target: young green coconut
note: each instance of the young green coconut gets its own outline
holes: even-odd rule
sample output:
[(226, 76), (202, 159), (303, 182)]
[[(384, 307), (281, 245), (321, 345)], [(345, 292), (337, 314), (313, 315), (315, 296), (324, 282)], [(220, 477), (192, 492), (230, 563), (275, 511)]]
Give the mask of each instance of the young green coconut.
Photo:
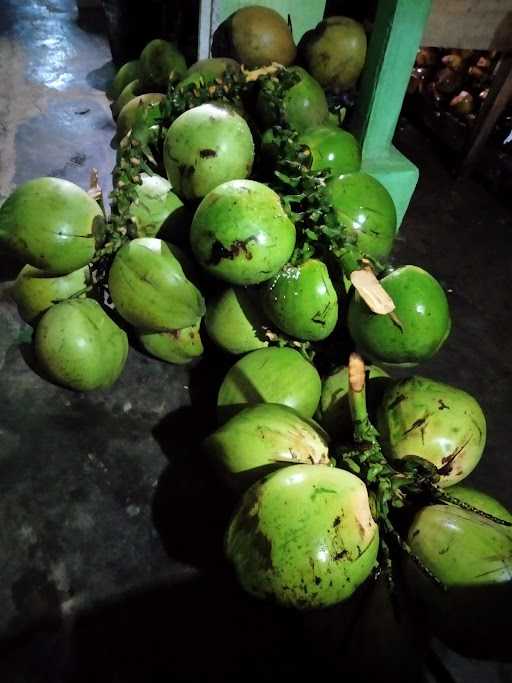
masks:
[(227, 373), (220, 387), (217, 400), (219, 421), (223, 422), (250, 404), (263, 403), (277, 403), (291, 407), (305, 418), (311, 418), (316, 410), (320, 396), (321, 381), (315, 366), (304, 358), (299, 351), (292, 348), (269, 347), (253, 351), (244, 356), (233, 365)]
[(206, 195), (195, 212), (190, 231), (190, 241), (195, 258), (210, 274), (235, 285), (257, 284), (271, 278), (286, 264), (293, 252), (296, 234), (294, 225), (284, 210), (279, 195), (261, 182), (242, 179), (224, 182)]
[(262, 292), (262, 303), (264, 311), (269, 318), (282, 332), (296, 339), (311, 341), (320, 341), (327, 338), (333, 332), (338, 319), (338, 298), (325, 264), (318, 259), (310, 259), (297, 266), (288, 264), (271, 280), (265, 283)]
[[(353, 430), (353, 426), (349, 402), (349, 366), (341, 366), (322, 379), (322, 391), (319, 406), (315, 418), (335, 441), (349, 440)], [(381, 402), (385, 391), (392, 381), (387, 372), (375, 365), (366, 366), (366, 388), (369, 413), (371, 418), (376, 417), (377, 408)]]
[(257, 109), (259, 117), (265, 127), (279, 125), (292, 130), (300, 132), (325, 123), (328, 119), (328, 106), (325, 94), (321, 86), (301, 67), (293, 66), (262, 78), (260, 90), (257, 101)]
[[(427, 622), (435, 635), (451, 648), (467, 656), (503, 660), (511, 660), (509, 628), (512, 593), (512, 526), (494, 522), (474, 512), (461, 509), (455, 505), (434, 505), (423, 506), (416, 514), (408, 530), (408, 541), (413, 551), (422, 561), (443, 583), (445, 591), (427, 581), (411, 566), (407, 567), (406, 578), (420, 619)], [(497, 501), (489, 495), (457, 484), (449, 490), (454, 499), (467, 503), (505, 522), (512, 523), (512, 515)]]
[(395, 364), (409, 366), (427, 360), (437, 353), (448, 337), (451, 330), (451, 320), (448, 300), (443, 289), (437, 280), (425, 270), (413, 265), (407, 265), (396, 269), (381, 279), (380, 284), (392, 299), (395, 305), (394, 317), (386, 316), (376, 316), (357, 292), (350, 303), (348, 314), (348, 324), (350, 333), (361, 353), (376, 362)]
[(74, 390), (85, 391), (110, 388), (119, 377), (124, 367), (128, 352), (128, 340), (125, 332), (115, 324), (96, 301), (91, 299), (72, 299), (58, 303), (48, 309), (37, 325), (34, 341), (37, 361), (46, 374), (54, 381)]
[(305, 609), (328, 607), (349, 598), (370, 575), (375, 566), (379, 544), (379, 529), (372, 516), (366, 487), (358, 477), (346, 471), (324, 465), (292, 465), (260, 479), (245, 494), (229, 525), (226, 538), (226, 552), (244, 589), (257, 597), (268, 599), (290, 607)]
[[(248, 67), (256, 67), (277, 62), (284, 65), (292, 64), (296, 55), (296, 49), (291, 30), (286, 20), (274, 9), (257, 5), (240, 8), (226, 20), (225, 27), (229, 48), (234, 58)], [(216, 42), (214, 38), (214, 47)]]
[(183, 91), (190, 86), (201, 87), (202, 85), (207, 86), (223, 81), (227, 73), (231, 75), (239, 77), (241, 74), (241, 69), (240, 65), (236, 60), (228, 58), (210, 58), (198, 61), (189, 67), (184, 77), (176, 86), (177, 91)]
[(240, 287), (229, 287), (217, 293), (207, 300), (205, 319), (205, 326), (209, 336), (223, 350), (233, 354), (242, 354), (269, 346), (269, 322), (260, 311), (249, 289)]
[(311, 420), (306, 420), (290, 407), (273, 403), (263, 403), (247, 407), (233, 417), (204, 441), (203, 448), (230, 487), (242, 492), (264, 475), (287, 465), (306, 464), (329, 464), (327, 436), (319, 426)]
[(172, 191), (172, 187), (168, 180), (156, 174), (140, 173), (140, 183), (132, 185), (131, 200), (127, 213), (135, 228), (137, 237), (162, 237), (172, 242), (185, 242), (187, 237), (190, 223), (190, 215), (183, 203), (176, 194)]
[(176, 193), (185, 200), (200, 200), (209, 192), (226, 181), (245, 178), (250, 175), (254, 158), (254, 146), (251, 132), (247, 123), (233, 108), (222, 103), (210, 102), (191, 109), (180, 115), (169, 128), (164, 143), (164, 161), (167, 175)]
[(170, 81), (179, 81), (183, 76), (187, 69), (184, 57), (175, 45), (171, 42), (160, 39), (154, 39), (147, 44), (141, 53), (139, 61), (140, 71), (140, 78), (146, 90), (155, 89), (157, 91), (166, 92)]
[(117, 133), (119, 140), (123, 139), (133, 127), (141, 110), (147, 110), (154, 108), (159, 112), (165, 101), (165, 95), (157, 92), (147, 92), (131, 99), (125, 104), (119, 113), (117, 120)]
[(420, 376), (413, 376), (394, 383), (386, 390), (378, 411), (378, 426), (383, 450), (388, 459), (395, 460), (418, 456), (435, 465), (439, 474), (439, 486), (448, 487), (460, 482), (472, 472), (479, 462), (486, 444), (486, 420), (480, 405), (470, 394), (458, 388)]
[(385, 264), (391, 251), (396, 233), (397, 221), (394, 203), (388, 191), (380, 182), (368, 174), (361, 172), (356, 172), (331, 179), (327, 182), (326, 195), (333, 209), (328, 218), (330, 226), (336, 226), (342, 232), (344, 240), (363, 257), (377, 264)]
[(0, 243), (26, 263), (54, 275), (64, 275), (81, 268), (89, 263), (95, 254), (97, 248), (101, 243), (104, 220), (103, 212), (97, 202), (85, 191), (73, 183), (63, 179), (48, 177), (42, 177), (28, 181), (20, 186), (5, 200), (0, 209)]
[(141, 344), (146, 351), (155, 357), (166, 362), (176, 364), (184, 364), (188, 363), (202, 355), (204, 350), (200, 334), (200, 323), (191, 326), (166, 332), (156, 332), (138, 331), (138, 338)]
[(111, 100), (117, 100), (126, 86), (140, 77), (141, 72), (139, 60), (133, 60), (126, 63), (120, 67), (108, 89), (107, 94)]
[(25, 322), (35, 324), (41, 315), (51, 306), (61, 300), (84, 293), (88, 289), (90, 282), (90, 272), (89, 265), (65, 275), (55, 276), (27, 264), (19, 273), (13, 287), (12, 296), (18, 307), (18, 312)]
[(323, 20), (313, 29), (305, 33), (299, 44), (299, 50), (309, 70), (322, 86), (336, 92), (346, 90), (354, 86), (365, 64), (367, 44), (366, 34), (362, 25), (351, 18), (342, 16), (332, 16)]
[(157, 238), (137, 238), (128, 242), (117, 252), (110, 269), (108, 281), (109, 290), (114, 304), (122, 317), (137, 328), (149, 331), (164, 332), (196, 325), (204, 314), (205, 308), (203, 297), (199, 291), (186, 276), (178, 259), (173, 252), (172, 246)]
[(298, 136), (297, 143), (306, 146), (309, 150), (312, 158), (310, 170), (314, 172), (329, 169), (333, 177), (360, 171), (361, 167), (361, 147), (356, 138), (349, 132), (332, 125), (321, 124), (307, 129)]

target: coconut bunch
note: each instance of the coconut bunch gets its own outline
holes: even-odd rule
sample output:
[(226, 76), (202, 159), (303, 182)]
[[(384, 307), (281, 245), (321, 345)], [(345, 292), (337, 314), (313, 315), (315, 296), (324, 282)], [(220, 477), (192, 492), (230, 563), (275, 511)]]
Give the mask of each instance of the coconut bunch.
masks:
[[(34, 343), (39, 364), (52, 381), (82, 391), (110, 387), (125, 364), (129, 337), (139, 350), (170, 364), (209, 362), (210, 347), (217, 346), (232, 361), (211, 407), (219, 426), (203, 443), (204, 452), (238, 502), (227, 532), (226, 552), (244, 588), (253, 595), (299, 609), (328, 607), (346, 601), (380, 572), (395, 582), (394, 567), (408, 557), (428, 580), (424, 604), (433, 604), (427, 590), (468, 589), (470, 597), (481, 573), (494, 573), (493, 557), (505, 568), (491, 582), (510, 592), (512, 539), (502, 507), (481, 494), (455, 488), (478, 465), (486, 444), (486, 420), (474, 396), (421, 375), (394, 381), (394, 368), (411, 368), (435, 356), (450, 335), (451, 319), (447, 295), (434, 276), (414, 264), (390, 266), (398, 219), (392, 197), (379, 180), (361, 170), (361, 149), (325, 93), (353, 87), (363, 66), (361, 29), (345, 18), (328, 19), (307, 36), (297, 51), (288, 23), (273, 10), (252, 7), (237, 11), (224, 25), (225, 53), (188, 67), (174, 44), (152, 40), (137, 60), (122, 67), (111, 86), (119, 145), (108, 212), (96, 182), (88, 192), (60, 179), (37, 179), (17, 188), (0, 209), (0, 241), (27, 264), (14, 284), (14, 296), (25, 319), (35, 326)], [(334, 52), (354, 51), (349, 67), (332, 66), (343, 82), (319, 71), (318, 51), (328, 39)], [(452, 592), (442, 606), (448, 613), (456, 602)], [(448, 548), (446, 561), (439, 560), (441, 542)]]

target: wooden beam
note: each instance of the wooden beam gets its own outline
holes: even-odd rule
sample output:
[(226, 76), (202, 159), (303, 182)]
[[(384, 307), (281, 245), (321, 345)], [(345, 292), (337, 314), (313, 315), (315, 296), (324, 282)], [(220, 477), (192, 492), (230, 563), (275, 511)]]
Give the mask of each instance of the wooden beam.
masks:
[(432, 10), (422, 40), (422, 45), (434, 47), (479, 49), (486, 50), (491, 49), (504, 50), (512, 49), (512, 0), (432, 0)]
[(512, 52), (508, 52), (501, 59), (497, 67), (489, 93), (483, 103), (477, 118), (467, 152), (460, 166), (460, 174), (467, 175), (478, 160), (480, 152), (487, 141), (499, 117), (508, 103), (512, 98)]

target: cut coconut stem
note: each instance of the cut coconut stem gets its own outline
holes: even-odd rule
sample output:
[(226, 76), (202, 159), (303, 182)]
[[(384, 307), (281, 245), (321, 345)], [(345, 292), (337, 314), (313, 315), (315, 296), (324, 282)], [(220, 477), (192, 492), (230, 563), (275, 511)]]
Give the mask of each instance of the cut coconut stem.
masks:
[(384, 315), (392, 313), (395, 309), (395, 305), (392, 299), (379, 282), (372, 268), (368, 265), (360, 269), (350, 272), (350, 279), (354, 287), (373, 313)]
[(91, 198), (98, 204), (104, 216), (106, 217), (104, 202), (103, 196), (102, 189), (99, 183), (99, 176), (97, 168), (91, 168), (90, 181), (88, 193)]
[(361, 356), (356, 353), (351, 353), (349, 360), (348, 368), (349, 382), (349, 404), (354, 427), (354, 439), (356, 443), (376, 443), (378, 433), (371, 423), (368, 415), (366, 401), (366, 389), (365, 365)]

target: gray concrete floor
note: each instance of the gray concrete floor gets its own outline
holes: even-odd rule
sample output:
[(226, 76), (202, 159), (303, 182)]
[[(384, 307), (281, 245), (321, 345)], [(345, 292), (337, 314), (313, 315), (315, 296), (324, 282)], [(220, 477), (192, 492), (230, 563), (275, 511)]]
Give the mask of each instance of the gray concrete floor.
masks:
[[(30, 329), (20, 321), (8, 292), (16, 267), (2, 260), (0, 267), (0, 622), (1, 681), (10, 682), (210, 680), (247, 677), (271, 680), (301, 669), (305, 632), (290, 616), (250, 601), (225, 579), (220, 533), (230, 506), (202, 466), (194, 445), (208, 426), (208, 394), (203, 389), (222, 372), (222, 360), (213, 354), (213, 368), (200, 363), (194, 370), (168, 366), (131, 349), (126, 370), (112, 391), (76, 394), (46, 382), (30, 368)], [(455, 180), (433, 155), (432, 144), (405, 123), (397, 134), (400, 148), (421, 167), (421, 180), (400, 235), (394, 260), (419, 264), (438, 276), (448, 291), (453, 314), (454, 330), (442, 352), (418, 372), (461, 386), (478, 397), (487, 415), (489, 432), (487, 453), (471, 480), (511, 507), (509, 417), (512, 405), (511, 249), (510, 211), (474, 182)], [(104, 88), (113, 71), (106, 37), (80, 23), (72, 0), (4, 0), (0, 8), (0, 198), (27, 179), (41, 175), (64, 177), (86, 187), (91, 167), (96, 167), (108, 192), (115, 152), (110, 145), (114, 132)], [(468, 660), (439, 647), (447, 681), (512, 682), (511, 666)], [(281, 651), (283, 632), (300, 646)]]

